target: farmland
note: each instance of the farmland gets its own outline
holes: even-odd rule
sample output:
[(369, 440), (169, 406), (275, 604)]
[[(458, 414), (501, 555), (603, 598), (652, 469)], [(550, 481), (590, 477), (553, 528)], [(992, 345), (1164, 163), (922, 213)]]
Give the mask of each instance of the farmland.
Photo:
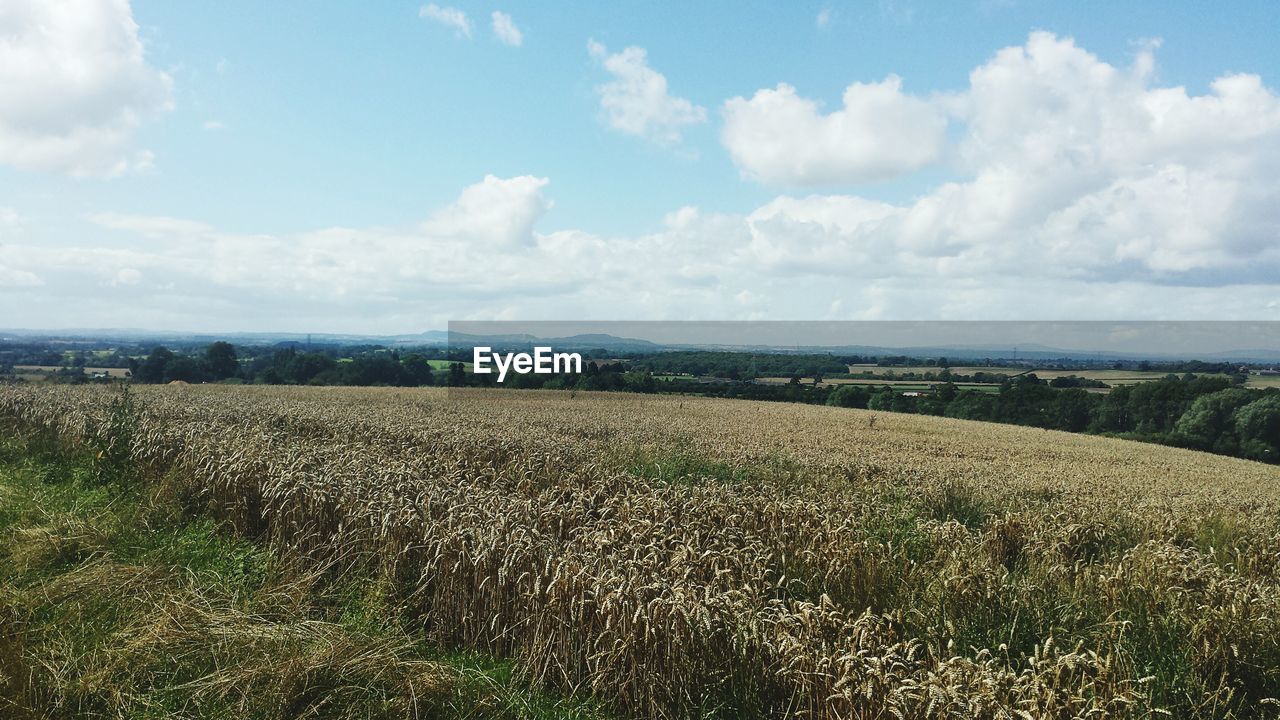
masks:
[[(38, 378), (67, 369), (61, 366), (17, 365), (13, 368), (15, 374), (21, 377)], [(129, 376), (129, 371), (124, 368), (96, 367), (84, 367), (83, 372), (89, 375), (100, 374), (112, 378), (123, 378)]]
[(1258, 717), (1280, 693), (1280, 468), (1238, 459), (1113, 439), (934, 417), (787, 404), (632, 394), (468, 389), (143, 387), (130, 402), (105, 387), (0, 387), (0, 415), (9, 433), (44, 433), (95, 451), (102, 466), (135, 469), (237, 538), (250, 538), (274, 555), (364, 578), (393, 598), (386, 611), (423, 632), (434, 647), (511, 659), (522, 682), (542, 691), (589, 696), (623, 717), (664, 717), (1149, 717), (1157, 710), (1194, 718)]
[[(1102, 381), (1110, 386), (1125, 385), (1156, 381), (1166, 376), (1167, 372), (1124, 369), (1098, 369), (1088, 368), (1065, 370), (1020, 367), (952, 366), (948, 368), (954, 376), (971, 375), (975, 373), (1010, 376), (1026, 373), (1033, 373), (1038, 377), (1045, 380), (1071, 376)], [(847, 367), (851, 374), (869, 373), (873, 375), (889, 377), (911, 373), (940, 373), (942, 368), (935, 366), (883, 366), (872, 364), (854, 364)], [(1244, 386), (1252, 388), (1280, 387), (1280, 376), (1251, 374), (1247, 378)], [(1217, 376), (1211, 373), (1206, 376)], [(857, 382), (873, 382), (860, 380)], [(837, 382), (828, 380), (824, 382)]]
[[(881, 387), (889, 386), (896, 390), (909, 391), (921, 391), (933, 389), (937, 383), (926, 382), (917, 380), (872, 380), (841, 378), (824, 378), (817, 384), (821, 386), (862, 385)], [(989, 383), (956, 382), (955, 387), (959, 389), (983, 392), (997, 392), (1000, 386)], [(759, 378), (758, 382), (766, 384), (786, 384), (790, 382), (790, 378), (777, 377)], [(807, 385), (814, 384), (814, 377), (800, 377), (800, 383)]]

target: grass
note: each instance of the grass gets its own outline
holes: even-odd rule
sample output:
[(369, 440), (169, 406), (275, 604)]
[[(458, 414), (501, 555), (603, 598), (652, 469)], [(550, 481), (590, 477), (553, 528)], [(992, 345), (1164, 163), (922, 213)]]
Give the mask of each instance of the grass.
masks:
[(23, 719), (123, 717), (154, 718), (221, 717), (258, 718), (590, 718), (604, 713), (588, 701), (551, 696), (523, 685), (511, 662), (481, 655), (452, 653), (425, 643), (401, 616), (395, 600), (374, 577), (346, 577), (335, 583), (322, 573), (300, 571), (267, 548), (227, 532), (211, 519), (186, 514), (164, 483), (101, 485), (95, 481), (94, 455), (45, 438), (0, 431), (0, 717)]
[(734, 462), (709, 456), (684, 442), (658, 448), (640, 446), (624, 450), (612, 461), (632, 476), (665, 485), (696, 486), (708, 483), (724, 485), (763, 484), (784, 487), (793, 481), (800, 468), (797, 463), (780, 453), (774, 452), (748, 462), (740, 460)]
[[(45, 549), (17, 554), (30, 584), (50, 586), (35, 598), (67, 596), (54, 582), (80, 571), (100, 589), (112, 578), (135, 578), (119, 596), (146, 603), (131, 618), (178, 618), (153, 632), (145, 622), (125, 621), (120, 636), (150, 638), (124, 662), (110, 643), (60, 654), (33, 647), (82, 647), (26, 632), (21, 656), (43, 669), (83, 655), (100, 667), (135, 667), (150, 684), (114, 669), (105, 676), (132, 704), (117, 714), (140, 715), (155, 685), (216, 714), (275, 716), (315, 707), (377, 715), (398, 697), (422, 697), (436, 716), (587, 712), (520, 684), (521, 677), (569, 695), (586, 691), (635, 717), (955, 718), (959, 717), (1267, 718), (1280, 698), (1279, 474), (1276, 467), (1178, 449), (1031, 429), (911, 415), (713, 399), (585, 393), (359, 389), (320, 392), (307, 388), (140, 388), (130, 459), (170, 468), (167, 477), (140, 482), (112, 471), (111, 410), (127, 407), (103, 387), (0, 391), (0, 411), (29, 427), (49, 427), (102, 453), (102, 460), (65, 463), (58, 443), (8, 454), (48, 460), (19, 486), (66, 493), (85, 510), (81, 523), (32, 517), (12, 539)], [(199, 516), (175, 507), (198, 506), (280, 547), (304, 549), (315, 564), (307, 573)], [(235, 668), (234, 683), (278, 704), (244, 713), (224, 675), (201, 667)], [(257, 653), (274, 658), (296, 680), (276, 685), (250, 671)], [(46, 631), (83, 628), (87, 621), (73, 617)], [(164, 500), (169, 486), (181, 488), (186, 504)], [(198, 601), (181, 594), (217, 581)], [(334, 560), (369, 571), (334, 573)], [(116, 600), (92, 617), (122, 612)], [(155, 598), (183, 597), (173, 611)], [(385, 671), (370, 675), (370, 651)]]

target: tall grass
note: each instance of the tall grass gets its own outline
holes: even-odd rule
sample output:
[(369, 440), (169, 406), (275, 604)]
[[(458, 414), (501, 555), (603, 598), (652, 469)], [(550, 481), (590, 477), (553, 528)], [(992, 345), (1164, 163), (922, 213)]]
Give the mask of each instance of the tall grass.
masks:
[[(179, 470), (174, 494), (183, 504), (237, 529), (332, 583), (362, 572), (435, 646), (509, 659), (523, 683), (591, 695), (634, 717), (896, 717), (1258, 717), (1280, 697), (1280, 468), (1175, 449), (1026, 429), (880, 413), (873, 426), (862, 412), (756, 403), (586, 394), (226, 388), (156, 388), (141, 394), (129, 458), (138, 467)], [(0, 391), (0, 416), (83, 443), (109, 422), (111, 397), (92, 389), (17, 389)]]

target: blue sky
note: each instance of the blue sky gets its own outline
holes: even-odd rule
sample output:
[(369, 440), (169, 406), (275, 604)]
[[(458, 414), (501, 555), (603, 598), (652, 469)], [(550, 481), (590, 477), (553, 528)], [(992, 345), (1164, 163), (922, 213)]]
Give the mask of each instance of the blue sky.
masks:
[[(16, 0), (0, 17), (22, 41), (0, 63), (18, 91), (0, 94), (0, 221), (0, 298), (39, 308), (26, 322), (0, 317), (0, 327), (119, 325), (200, 329), (413, 330), (458, 317), (754, 317), (1239, 316), (1274, 319), (1275, 268), (1271, 187), (1256, 186), (1272, 166), (1239, 167), (1240, 154), (1272, 159), (1280, 129), (1269, 126), (1280, 59), (1266, 31), (1280, 26), (1280, 5), (1236, 2), (1227, 13), (1203, 3), (1076, 3), (1037, 1), (802, 3), (341, 3), (78, 0), (31, 31), (43, 10), (35, 0)], [(1150, 217), (1162, 186), (1175, 181), (1206, 190), (1202, 208), (1189, 199), (1185, 217)], [(504, 282), (422, 260), (471, 252), (512, 264)], [(1010, 211), (994, 188), (1023, 186), (1016, 173), (1061, 179)], [(1066, 121), (1044, 132), (1031, 120), (1006, 129), (999, 118), (1048, 112), (1061, 100)], [(97, 77), (68, 81), (77, 51), (100, 40)], [(1036, 285), (1018, 286), (1016, 267), (1045, 258), (1057, 268)], [(1258, 78), (1258, 88), (1219, 93), (1213, 82), (1242, 74)], [(496, 37), (493, 12), (504, 12), (521, 37), (517, 46)], [(1196, 136), (1224, 121), (1226, 142), (1197, 146)], [(627, 79), (650, 82), (665, 81), (662, 93), (641, 97)], [(1021, 47), (1027, 62), (1000, 67), (997, 53)], [(1041, 149), (1058, 161), (1008, 170)], [(1037, 308), (1018, 303), (1043, 287), (1056, 294)], [(839, 119), (844, 92), (854, 84), (856, 112)], [(1169, 110), (1158, 98), (1179, 87), (1187, 100)], [(993, 85), (982, 94), (969, 78), (984, 66)], [(1150, 201), (1120, 208), (1113, 198), (1146, 193)], [(557, 257), (603, 271), (566, 273)], [(1145, 151), (1115, 160), (1113, 147), (1137, 145)], [(463, 196), (492, 176), (491, 195)], [(1011, 249), (1024, 236), (1043, 238), (1036, 248)], [(254, 277), (253, 268), (277, 262), (275, 276)], [(1119, 128), (1110, 118), (1150, 113)], [(970, 194), (948, 201), (948, 182)], [(1106, 237), (1070, 240), (1101, 226)], [(350, 256), (333, 233), (349, 233)], [(84, 141), (74, 127), (102, 130)], [(939, 206), (961, 219), (937, 221)], [(1136, 109), (1125, 98), (1150, 93)], [(1100, 67), (1120, 78), (1097, 81)], [(921, 285), (939, 289), (923, 301)]]

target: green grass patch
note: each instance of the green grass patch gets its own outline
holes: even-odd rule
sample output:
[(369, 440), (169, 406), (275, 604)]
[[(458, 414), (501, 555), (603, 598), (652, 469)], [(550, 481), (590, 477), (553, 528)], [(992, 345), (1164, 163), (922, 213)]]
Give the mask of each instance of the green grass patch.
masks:
[(612, 457), (612, 463), (621, 470), (636, 477), (670, 485), (696, 486), (708, 483), (729, 484), (756, 483), (786, 488), (812, 480), (803, 471), (799, 463), (780, 453), (773, 453), (768, 456), (727, 460), (710, 456), (694, 448), (686, 440), (664, 447), (633, 446), (621, 449)]
[(301, 570), (207, 518), (185, 514), (168, 492), (132, 476), (117, 462), (104, 484), (101, 457), (42, 436), (25, 436), (0, 428), (0, 717), (23, 719), (120, 717), (158, 719), (218, 717), (257, 718), (593, 718), (606, 716), (591, 700), (555, 696), (522, 683), (513, 662), (477, 655), (455, 655), (431, 647), (399, 616), (393, 595), (375, 578), (346, 577), (335, 583)]

